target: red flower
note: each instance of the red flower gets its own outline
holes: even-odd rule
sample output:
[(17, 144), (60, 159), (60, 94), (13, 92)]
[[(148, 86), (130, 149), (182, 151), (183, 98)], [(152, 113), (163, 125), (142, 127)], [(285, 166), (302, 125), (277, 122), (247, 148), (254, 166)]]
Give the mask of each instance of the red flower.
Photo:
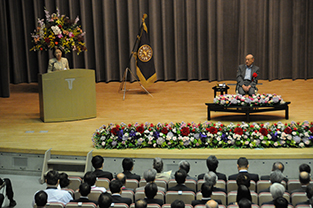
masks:
[(242, 135), (243, 133), (243, 129), (239, 127), (236, 127), (234, 131), (235, 134)]
[(217, 133), (217, 129), (214, 127), (210, 127), (208, 131), (212, 134), (216, 134)]
[(136, 131), (141, 133), (141, 135), (144, 131), (144, 130), (143, 126), (138, 126), (136, 129)]
[(111, 133), (115, 135), (115, 137), (118, 133), (119, 131), (119, 128), (115, 127), (111, 129)]
[(161, 131), (163, 134), (167, 134), (168, 133), (168, 129), (165, 127), (163, 127)]
[(43, 49), (44, 48), (40, 48), (41, 52)]
[(295, 131), (297, 131), (297, 128), (295, 127), (292, 129)]
[(222, 124), (219, 126), (223, 127), (225, 125)]
[(62, 26), (62, 25), (58, 25), (58, 26), (61, 30)]
[(58, 42), (55, 42), (55, 45), (58, 45)]
[(261, 128), (259, 131), (263, 136), (267, 136), (268, 132), (269, 131), (265, 128)]
[(292, 133), (292, 129), (289, 127), (288, 127), (284, 129), (284, 132), (287, 134), (291, 134)]
[(250, 125), (250, 128), (254, 128), (254, 125)]
[(128, 124), (129, 129), (132, 125), (133, 124)]
[(312, 134), (313, 132), (313, 128), (312, 126), (309, 130), (311, 131)]
[(257, 73), (253, 73), (252, 77), (253, 76), (255, 78), (258, 76)]
[(182, 137), (183, 136), (188, 136), (190, 133), (190, 131), (188, 127), (183, 127), (181, 130)]
[(150, 127), (154, 127), (154, 126), (151, 122)]
[(50, 39), (49, 38), (45, 38), (45, 42), (49, 44), (50, 43)]

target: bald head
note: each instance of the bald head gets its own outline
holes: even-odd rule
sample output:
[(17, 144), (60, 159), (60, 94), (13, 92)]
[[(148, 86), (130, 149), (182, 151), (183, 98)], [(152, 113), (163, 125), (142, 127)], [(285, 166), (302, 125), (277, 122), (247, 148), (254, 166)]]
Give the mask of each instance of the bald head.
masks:
[(278, 170), (282, 172), (282, 174), (284, 170), (284, 166), (283, 163), (279, 162), (274, 162), (276, 163), (273, 163), (272, 171)]
[(122, 173), (118, 173), (115, 178), (117, 178), (115, 179), (121, 181), (121, 182), (124, 186), (126, 182), (126, 176)]
[(245, 59), (245, 64), (249, 67), (253, 64), (254, 60), (254, 56), (252, 54), (248, 54)]
[(307, 185), (309, 184), (311, 180), (310, 178), (310, 174), (307, 172), (303, 171), (301, 172), (300, 172), (299, 176), (299, 180), (302, 185)]
[(205, 205), (206, 205), (206, 208), (218, 208), (218, 203), (214, 200), (211, 200), (207, 201)]

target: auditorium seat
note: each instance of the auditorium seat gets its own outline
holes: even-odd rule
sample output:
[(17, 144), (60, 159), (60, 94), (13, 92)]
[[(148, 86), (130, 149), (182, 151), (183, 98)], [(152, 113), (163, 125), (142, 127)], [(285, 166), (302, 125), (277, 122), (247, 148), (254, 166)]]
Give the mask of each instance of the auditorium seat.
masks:
[(141, 179), (139, 182), (139, 187), (141, 187), (145, 186), (147, 182), (146, 181), (145, 179)]
[[(227, 190), (226, 183), (224, 180), (218, 180), (215, 186), (215, 187), (220, 188)], [(202, 184), (205, 182), (202, 178), (201, 180), (198, 180), (197, 183), (197, 188), (198, 190), (196, 191), (200, 191), (201, 189)]]
[[(211, 196), (212, 199), (217, 200), (221, 200), (222, 204), (226, 206), (227, 206), (227, 197), (225, 193), (223, 192), (213, 192)], [(202, 198), (202, 194), (201, 192), (197, 192), (196, 196), (196, 200), (201, 200)]]
[(177, 199), (180, 200), (181, 200), (186, 204), (191, 204), (192, 201), (195, 200), (195, 193), (190, 191), (167, 191), (165, 195), (165, 202), (168, 204), (170, 204)]
[(299, 205), (294, 208), (311, 208), (311, 205)]
[[(232, 191), (237, 191), (238, 187), (236, 181), (237, 180), (228, 180), (227, 183), (227, 193), (228, 193)], [(255, 193), (256, 189), (256, 185), (255, 181), (251, 180), (250, 183), (250, 188), (249, 186), (250, 191), (254, 191)]]
[(163, 179), (156, 179), (155, 182), (157, 185), (157, 186), (165, 188), (166, 192), (167, 190), (167, 181)]
[(135, 179), (126, 179), (125, 187), (128, 188), (136, 190), (134, 189), (138, 188), (139, 182)]
[[(191, 179), (187, 179), (185, 182), (185, 184), (187, 187), (192, 189), (196, 191), (197, 189), (197, 183), (196, 181)], [(177, 185), (177, 183), (175, 179), (171, 179), (168, 183), (168, 189)]]
[(160, 208), (162, 207), (158, 204), (149, 204), (148, 203), (147, 208)]
[(95, 182), (96, 187), (103, 187), (107, 189), (108, 190), (109, 189), (109, 185), (110, 181), (108, 178), (97, 178), (96, 184)]
[(267, 189), (267, 188), (271, 186), (271, 182), (268, 180), (259, 180), (257, 183), (257, 193), (259, 194), (261, 190)]
[(127, 204), (123, 203), (112, 203), (110, 207), (111, 208), (129, 208), (129, 206)]
[(121, 197), (129, 198), (133, 201), (131, 202), (134, 202), (134, 192), (130, 190), (122, 190)]
[[(239, 208), (239, 206), (237, 205), (228, 205), (227, 208)], [(260, 207), (256, 204), (253, 204), (252, 203), (251, 208), (258, 208)]]
[[(238, 191), (232, 191), (228, 193), (227, 196), (227, 203), (229, 204), (235, 202), (236, 202), (237, 192)], [(251, 190), (251, 195), (252, 201), (254, 204), (258, 204), (258, 194), (256, 192), (252, 191)]]
[[(276, 208), (275, 205), (264, 205), (262, 206), (260, 207), (262, 208)], [(288, 207), (289, 208), (295, 208), (293, 206), (289, 204)]]
[[(194, 206), (194, 208), (206, 208), (206, 205), (199, 204), (199, 205)], [(218, 208), (227, 208), (223, 205), (218, 205)]]
[[(272, 196), (270, 192), (263, 192), (259, 194), (259, 203), (258, 203), (260, 207), (264, 202), (272, 201), (273, 200)], [(286, 192), (285, 192), (283, 196), (286, 200), (287, 199), (288, 202), (290, 202), (290, 194)]]
[(65, 208), (81, 208), (79, 207), (86, 208), (97, 208), (97, 205), (93, 203), (89, 203), (85, 202), (84, 203), (80, 202), (70, 202), (66, 204)]
[[(144, 190), (138, 190), (140, 191), (136, 191), (135, 194), (135, 201), (137, 201), (139, 199), (143, 199), (145, 198), (145, 194)], [(160, 191), (158, 191), (156, 197), (155, 195), (155, 199), (159, 199), (163, 200), (164, 203), (165, 201), (165, 196), (164, 192)]]
[[(98, 199), (101, 193), (103, 193), (102, 191), (98, 190), (91, 190), (91, 191), (88, 196), (88, 200), (89, 199), (93, 201), (98, 201)], [(80, 197), (81, 195), (78, 190), (74, 192), (75, 199), (81, 198)]]
[(291, 192), (293, 190), (301, 188), (301, 184), (300, 184), (299, 180), (295, 179), (290, 179), (292, 180), (288, 180), (288, 191)]
[(79, 177), (69, 177), (67, 178), (71, 181), (70, 182), (68, 186), (68, 188), (73, 190), (76, 191), (78, 189), (82, 182), (82, 179)]
[(294, 207), (295, 206), (297, 206), (295, 205), (301, 202), (304, 202), (308, 200), (306, 193), (302, 192), (296, 192), (292, 194), (291, 197), (291, 201)]
[[(171, 208), (171, 204), (165, 204), (161, 207), (164, 208)], [(194, 207), (190, 204), (185, 204), (185, 208), (192, 208)]]
[[(51, 202), (47, 203), (45, 207), (48, 208), (64, 208), (65, 206), (63, 203), (59, 202)], [(37, 205), (34, 205), (34, 208), (37, 208)]]

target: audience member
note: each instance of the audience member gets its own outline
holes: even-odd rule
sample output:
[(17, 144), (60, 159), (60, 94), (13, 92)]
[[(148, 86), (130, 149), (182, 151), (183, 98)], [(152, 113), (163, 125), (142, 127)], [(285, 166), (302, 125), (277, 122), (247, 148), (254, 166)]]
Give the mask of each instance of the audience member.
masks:
[(185, 170), (181, 169), (179, 169), (179, 170), (175, 172), (175, 179), (177, 183), (177, 185), (168, 189), (168, 191), (191, 191), (195, 193), (195, 190), (192, 189), (184, 185), (186, 178), (187, 174)]
[(212, 191), (215, 192), (222, 192), (227, 193), (225, 189), (220, 188), (216, 187), (215, 186), (217, 182), (218, 177), (217, 176), (213, 171), (209, 171), (211, 172), (205, 174), (204, 179), (205, 182), (212, 186)]
[(120, 173), (116, 175), (115, 178), (115, 179), (120, 181), (122, 184), (122, 190), (129, 190), (134, 192), (134, 189), (127, 188), (125, 187), (126, 183), (126, 176), (122, 173)]
[[(45, 181), (47, 185), (47, 189), (44, 191), (46, 192), (48, 196), (48, 201), (46, 202), (60, 202), (64, 204), (67, 204), (70, 200), (74, 200), (73, 199), (71, 195), (68, 191), (62, 190), (60, 190), (57, 188), (59, 184), (59, 175), (57, 171), (53, 170), (50, 170), (45, 176)], [(33, 198), (33, 202), (32, 204), (33, 206), (35, 202)]]
[[(277, 170), (273, 171), (270, 175), (270, 180), (271, 184), (277, 183), (281, 183), (283, 181), (284, 177), (284, 176), (281, 171)], [(267, 188), (259, 191), (259, 193), (266, 192), (270, 192), (270, 187)]]
[(123, 173), (126, 177), (126, 179), (135, 179), (139, 181), (141, 177), (139, 175), (131, 173), (132, 169), (133, 171), (134, 163), (132, 158), (124, 158), (122, 162), (122, 166), (124, 171), (123, 172)]
[(87, 183), (82, 183), (79, 187), (80, 198), (73, 200), (70, 201), (73, 202), (86, 202), (93, 203), (97, 205), (98, 203), (99, 202), (93, 201), (88, 199), (88, 195), (90, 194), (91, 190), (91, 186)]
[(283, 197), (284, 191), (285, 193), (285, 188), (282, 184), (278, 183), (275, 183), (270, 186), (270, 192), (272, 196), (273, 200), (268, 202), (265, 202), (261, 205), (268, 204), (274, 205), (275, 199), (277, 199), (279, 197)]
[(246, 198), (242, 198), (238, 203), (239, 208), (251, 208), (252, 202), (248, 199)]
[(287, 199), (286, 199), (283, 197), (279, 197), (275, 199), (274, 202), (275, 208), (287, 208), (289, 203), (288, 203)]
[(59, 176), (59, 180), (60, 180), (59, 184), (61, 189), (63, 189), (67, 188), (70, 183), (70, 181), (67, 174), (65, 173), (60, 173)]
[(249, 199), (247, 200), (252, 201), (251, 193), (248, 187), (244, 185), (239, 185), (237, 191), (236, 201), (237, 202), (233, 203), (239, 205), (239, 202), (243, 199)]
[[(3, 194), (0, 194), (0, 208), (1, 208), (5, 197), (4, 196)], [(1, 188), (0, 187), (0, 189), (1, 189)]]
[(102, 170), (104, 165), (104, 160), (102, 156), (98, 155), (97, 155), (93, 157), (91, 163), (92, 161), (92, 164), (95, 170), (94, 173), (95, 174), (97, 178), (108, 178), (110, 180), (114, 179), (113, 178), (113, 176), (111, 172), (105, 171)]
[[(16, 202), (13, 198), (14, 196), (14, 194), (12, 186), (11, 180), (7, 178), (1, 179), (0, 177), (0, 186), (2, 186), (5, 182), (6, 195), (10, 202), (9, 205), (9, 207), (13, 207), (16, 206), (17, 203)], [(2, 201), (4, 201), (5, 196), (4, 195)], [(0, 199), (0, 203), (1, 201), (2, 196)], [(2, 204), (1, 202), (0, 206)]]
[[(213, 186), (208, 183), (203, 183), (201, 187), (202, 199), (200, 200), (193, 200), (192, 203), (191, 203), (193, 207), (200, 204), (205, 205), (207, 201), (211, 200), (212, 190)], [(218, 204), (222, 204), (221, 200), (215, 200)]]
[(245, 172), (249, 174), (250, 179), (256, 182), (257, 184), (257, 182), (259, 179), (259, 178), (258, 174), (248, 173), (249, 164), (248, 160), (244, 157), (240, 157), (237, 161), (237, 166), (239, 173), (236, 174), (230, 175), (228, 178), (228, 180), (236, 180), (236, 179), (238, 175), (240, 173)]
[[(272, 168), (272, 172), (275, 171), (280, 171), (282, 174), (284, 171), (284, 166), (282, 162), (274, 162)], [(264, 180), (270, 180), (270, 175), (264, 175), (266, 176), (261, 176), (261, 178), (259, 179)], [(287, 183), (288, 183), (288, 178), (287, 178), (284, 176), (283, 180)]]
[(238, 187), (241, 185), (243, 185), (247, 187), (248, 189), (250, 186), (250, 180), (251, 182), (250, 176), (249, 174), (245, 172), (241, 172), (240, 175), (239, 173), (236, 179), (236, 183)]
[[(155, 181), (155, 179), (157, 172), (155, 169), (149, 169), (145, 171), (143, 175), (144, 179), (146, 180), (147, 184), (150, 183), (154, 183)], [(157, 186), (157, 190), (159, 191), (163, 191), (164, 193), (166, 192), (165, 188)], [(138, 188), (137, 187), (136, 191), (140, 190), (144, 190), (145, 188), (145, 186), (143, 186)]]
[(144, 189), (146, 197), (145, 200), (147, 203), (148, 204), (159, 204), (161, 207), (163, 204), (163, 200), (159, 199), (157, 199), (153, 198), (157, 195), (158, 188), (156, 184), (154, 183), (148, 183), (145, 187)]
[(85, 173), (84, 178), (84, 182), (89, 184), (91, 186), (91, 190), (99, 190), (103, 192), (106, 192), (106, 189), (103, 187), (97, 187), (95, 184), (97, 179), (95, 174), (93, 173), (95, 172), (89, 171)]
[(115, 203), (124, 203), (128, 205), (129, 207), (132, 202), (132, 199), (123, 197), (121, 197), (122, 187), (122, 183), (118, 180), (112, 180), (109, 185), (110, 190), (112, 194), (112, 202)]
[(207, 208), (218, 208), (218, 203), (217, 202), (213, 200), (208, 200), (210, 201), (207, 201), (206, 205), (205, 203), (206, 207)]
[(297, 192), (306, 192), (306, 189), (308, 185), (309, 185), (311, 180), (310, 175), (308, 172), (303, 171), (299, 173), (299, 179), (301, 186), (302, 187), (294, 190), (291, 190), (291, 194)]
[(309, 173), (310, 174), (311, 173), (311, 169), (309, 165), (304, 163), (305, 164), (301, 164), (299, 167), (299, 173), (304, 171)]
[(185, 208), (185, 203), (181, 200), (175, 200), (175, 201), (171, 203), (171, 208)]
[(40, 191), (38, 191), (35, 195), (35, 203), (37, 207), (38, 208), (45, 208), (47, 202), (48, 196), (46, 192), (42, 190)]
[(166, 180), (167, 183), (170, 179), (171, 173), (173, 171), (166, 172), (162, 172), (163, 170), (163, 162), (161, 158), (157, 157), (155, 159), (154, 157), (153, 163), (153, 167), (157, 172), (156, 177), (154, 178), (158, 179), (162, 179)]
[(179, 165), (179, 169), (185, 170), (187, 174), (186, 180), (187, 178), (188, 180), (191, 179), (197, 181), (197, 179), (188, 175), (188, 174), (190, 170), (190, 163), (188, 161), (184, 160), (180, 161), (178, 165)]
[(304, 202), (299, 202), (301, 203), (296, 204), (296, 206), (301, 205), (313, 205), (313, 184), (309, 184), (306, 189), (306, 193), (308, 200)]
[[(216, 172), (216, 170), (218, 166), (219, 162), (217, 158), (215, 157), (217, 156), (211, 155), (207, 158), (206, 162), (207, 166), (207, 167), (210, 173), (210, 171), (213, 171), (217, 176), (219, 181), (220, 180), (224, 180), (226, 182), (227, 180), (226, 175), (222, 173)], [(200, 180), (204, 178), (205, 173), (198, 175), (198, 180)]]
[(111, 206), (112, 202), (112, 198), (111, 194), (110, 194), (106, 192), (107, 193), (104, 193), (100, 194), (99, 198), (98, 199), (98, 204), (99, 208), (109, 208)]
[(147, 208), (147, 202), (145, 200), (141, 199), (140, 199), (136, 201), (135, 204), (135, 208)]

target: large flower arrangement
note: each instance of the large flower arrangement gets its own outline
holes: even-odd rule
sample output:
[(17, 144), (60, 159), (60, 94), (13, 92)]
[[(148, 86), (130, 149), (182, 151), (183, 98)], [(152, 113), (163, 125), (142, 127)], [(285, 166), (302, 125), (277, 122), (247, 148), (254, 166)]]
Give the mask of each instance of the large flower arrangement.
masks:
[(75, 50), (78, 54), (83, 51), (87, 50), (85, 46), (84, 39), (85, 32), (82, 31), (81, 26), (77, 24), (79, 20), (78, 16), (73, 22), (68, 17), (64, 15), (60, 16), (58, 8), (56, 12), (50, 15), (49, 11), (45, 10), (46, 20), (38, 18), (38, 26), (36, 30), (31, 35), (33, 40), (34, 46), (29, 50), (34, 51), (46, 51), (53, 48), (58, 47), (66, 53), (68, 53)]
[(215, 97), (213, 101), (216, 104), (227, 106), (233, 105), (252, 106), (271, 106), (277, 104), (282, 104), (286, 103), (284, 101), (280, 95), (272, 94), (257, 94), (252, 96), (247, 97), (243, 95), (237, 94), (228, 94), (224, 95), (220, 95)]
[(219, 122), (217, 123), (206, 122), (197, 124), (195, 123), (168, 123), (163, 124), (159, 123), (155, 125), (150, 123), (140, 124), (123, 124), (119, 125), (115, 124), (100, 127), (93, 135), (92, 140), (95, 148), (112, 149), (141, 148), (176, 148), (180, 149), (189, 148), (259, 148), (282, 147), (296, 147), (300, 148), (313, 146), (313, 122), (310, 123), (306, 121), (302, 123), (291, 122), (290, 124), (284, 124), (280, 122), (272, 124), (267, 123), (263, 124), (254, 123), (250, 124), (245, 123), (239, 124), (233, 124), (225, 125)]

